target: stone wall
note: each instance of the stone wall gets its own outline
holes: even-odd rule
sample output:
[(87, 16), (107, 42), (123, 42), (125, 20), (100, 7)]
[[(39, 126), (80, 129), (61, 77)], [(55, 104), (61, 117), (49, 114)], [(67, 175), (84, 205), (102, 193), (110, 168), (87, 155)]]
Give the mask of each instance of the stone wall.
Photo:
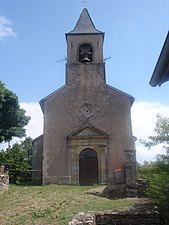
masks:
[[(79, 184), (79, 175), (78, 171), (79, 167), (79, 159), (73, 157), (81, 150), (82, 152), (87, 147), (94, 150), (98, 153), (98, 158), (100, 164), (99, 177), (99, 183), (108, 183), (115, 184), (114, 171), (125, 169), (125, 155), (124, 151), (133, 152), (135, 157), (135, 149), (132, 132), (131, 123), (130, 110), (133, 99), (131, 96), (116, 89), (106, 84), (103, 78), (105, 74), (104, 71), (104, 64), (92, 64), (86, 65), (76, 64), (71, 65), (67, 64), (67, 75), (70, 79), (67, 85), (53, 93), (53, 94), (41, 101), (44, 109), (44, 131), (43, 154), (43, 184), (53, 183), (72, 184)], [(83, 129), (87, 126), (90, 126), (98, 130), (107, 135), (108, 140), (103, 143), (99, 143), (100, 139), (97, 138), (97, 143), (95, 144), (95, 137), (89, 136), (77, 137), (80, 141), (70, 139), (79, 129)], [(135, 177), (136, 171), (134, 166), (127, 169), (132, 176), (130, 179), (130, 183), (136, 183)], [(83, 110), (86, 104), (91, 105), (91, 115), (86, 117)], [(88, 141), (90, 137), (90, 142)], [(106, 164), (107, 169), (104, 164)]]
[(0, 165), (0, 190), (7, 190), (9, 186), (9, 177), (8, 172), (9, 171), (5, 170), (5, 166), (4, 165)]
[(148, 183), (147, 179), (139, 179), (141, 178), (137, 179), (137, 190), (138, 196), (139, 198), (148, 197), (148, 196), (146, 192), (146, 188), (147, 190)]
[(126, 181), (126, 196), (129, 197), (135, 197), (137, 196), (136, 179), (136, 151), (126, 150), (125, 153), (125, 161), (126, 159), (125, 165)]
[(145, 201), (142, 202), (137, 204), (131, 209), (126, 211), (108, 211), (96, 212), (80, 213), (68, 224), (71, 225), (144, 225), (142, 224), (149, 225), (159, 225), (159, 213), (157, 207), (152, 204), (152, 203)]
[(43, 135), (40, 136), (33, 140), (33, 147), (32, 151), (33, 149), (32, 165), (33, 170), (32, 171), (32, 180), (36, 182), (42, 182), (42, 168), (43, 152)]

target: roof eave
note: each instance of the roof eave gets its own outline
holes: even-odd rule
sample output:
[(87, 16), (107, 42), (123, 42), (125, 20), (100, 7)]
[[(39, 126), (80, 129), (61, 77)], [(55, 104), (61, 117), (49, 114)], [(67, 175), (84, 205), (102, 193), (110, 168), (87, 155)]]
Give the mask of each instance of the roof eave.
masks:
[(49, 98), (53, 96), (57, 93), (63, 90), (66, 86), (66, 84), (64, 85), (50, 94), (45, 97), (39, 101), (40, 106), (43, 113), (44, 113), (44, 106), (45, 100), (46, 102)]
[(123, 95), (124, 95), (130, 99), (130, 102), (131, 106), (132, 106), (135, 100), (135, 98), (129, 94), (116, 88), (111, 86), (107, 84), (106, 85), (107, 87)]
[(39, 104), (44, 115), (44, 99), (43, 99), (39, 101)]
[(103, 40), (104, 42), (105, 32), (95, 33), (84, 33), (86, 32), (80, 33), (73, 33), (67, 32), (69, 33), (65, 33), (66, 39), (67, 41), (67, 36), (72, 36), (77, 35), (75, 36), (80, 35), (84, 35), (82, 36), (87, 35), (102, 35), (103, 36)]
[(151, 78), (149, 83), (152, 87), (156, 87), (157, 85), (162, 86), (160, 85), (167, 81), (168, 81), (169, 77), (169, 31), (168, 33), (163, 46), (159, 57), (156, 65)]

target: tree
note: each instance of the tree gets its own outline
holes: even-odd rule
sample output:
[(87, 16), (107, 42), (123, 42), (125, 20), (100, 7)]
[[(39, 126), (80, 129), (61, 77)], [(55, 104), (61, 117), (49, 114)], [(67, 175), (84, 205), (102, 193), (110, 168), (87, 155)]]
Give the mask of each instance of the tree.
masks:
[(157, 119), (156, 126), (154, 130), (155, 134), (156, 135), (150, 136), (148, 137), (148, 141), (141, 141), (144, 145), (150, 149), (151, 147), (162, 143), (162, 144), (166, 144), (164, 145), (164, 149), (165, 147), (167, 151), (169, 147), (168, 144), (169, 146), (169, 119), (168, 117), (164, 117), (158, 114), (156, 115)]
[(0, 81), (0, 143), (3, 142), (9, 142), (11, 141), (13, 137), (17, 137), (21, 138), (25, 136), (25, 132), (26, 130), (24, 128), (28, 123), (30, 119), (31, 118), (25, 115), (25, 110), (21, 108), (20, 107), (18, 100), (18, 98), (16, 94), (6, 88), (4, 84)]
[(29, 179), (31, 178), (31, 174), (30, 170), (32, 169), (32, 138), (28, 137), (27, 136), (23, 142), (22, 140), (20, 144), (17, 144), (19, 143), (13, 145), (10, 149), (9, 147), (5, 152), (4, 150), (0, 151), (0, 165), (1, 163), (5, 164), (9, 164), (10, 166), (9, 174), (10, 180), (11, 183), (15, 183), (18, 184), (25, 180)]
[[(156, 161), (151, 168), (151, 174), (149, 173), (148, 177), (149, 181), (148, 193), (159, 206), (160, 215), (161, 223), (164, 224), (169, 224), (169, 213), (168, 215), (169, 209), (169, 118), (165, 117), (162, 116), (158, 114), (157, 117), (156, 115), (157, 119), (155, 130), (154, 128), (155, 135), (151, 136), (149, 136), (147, 141), (141, 141), (144, 145), (150, 149), (151, 147), (159, 144), (163, 144), (163, 148), (167, 149), (166, 150), (166, 154), (160, 154), (156, 156)], [(147, 170), (150, 171), (150, 168)]]

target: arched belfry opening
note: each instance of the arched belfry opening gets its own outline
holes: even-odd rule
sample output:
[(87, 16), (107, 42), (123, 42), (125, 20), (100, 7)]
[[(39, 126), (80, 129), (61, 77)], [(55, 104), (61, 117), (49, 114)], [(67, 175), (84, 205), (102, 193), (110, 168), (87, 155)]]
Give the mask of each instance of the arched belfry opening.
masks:
[(98, 157), (97, 152), (92, 149), (88, 148), (81, 151), (79, 157), (79, 181), (80, 185), (89, 185), (98, 184), (99, 182), (98, 165)]
[(92, 48), (91, 44), (87, 43), (84, 43), (80, 45), (79, 48), (79, 62), (83, 63), (92, 62), (92, 58), (94, 57), (92, 57), (93, 51), (92, 53)]

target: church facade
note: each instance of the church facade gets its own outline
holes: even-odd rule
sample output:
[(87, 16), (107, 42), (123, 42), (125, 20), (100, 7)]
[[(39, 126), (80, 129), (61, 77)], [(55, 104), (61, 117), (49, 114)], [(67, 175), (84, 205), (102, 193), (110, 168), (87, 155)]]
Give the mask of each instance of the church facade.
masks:
[(136, 160), (135, 141), (132, 134), (131, 113), (131, 109), (134, 99), (132, 96), (107, 84), (106, 85), (105, 64), (103, 54), (104, 33), (96, 29), (86, 8), (84, 8), (74, 29), (70, 32), (66, 34), (67, 48), (66, 79), (66, 84), (62, 87), (40, 101), (40, 105), (44, 115), (44, 134), (33, 141), (33, 162), (34, 178), (42, 177), (42, 184), (49, 184), (54, 183), (63, 184), (82, 185), (105, 184), (124, 184), (130, 186), (136, 184)]

